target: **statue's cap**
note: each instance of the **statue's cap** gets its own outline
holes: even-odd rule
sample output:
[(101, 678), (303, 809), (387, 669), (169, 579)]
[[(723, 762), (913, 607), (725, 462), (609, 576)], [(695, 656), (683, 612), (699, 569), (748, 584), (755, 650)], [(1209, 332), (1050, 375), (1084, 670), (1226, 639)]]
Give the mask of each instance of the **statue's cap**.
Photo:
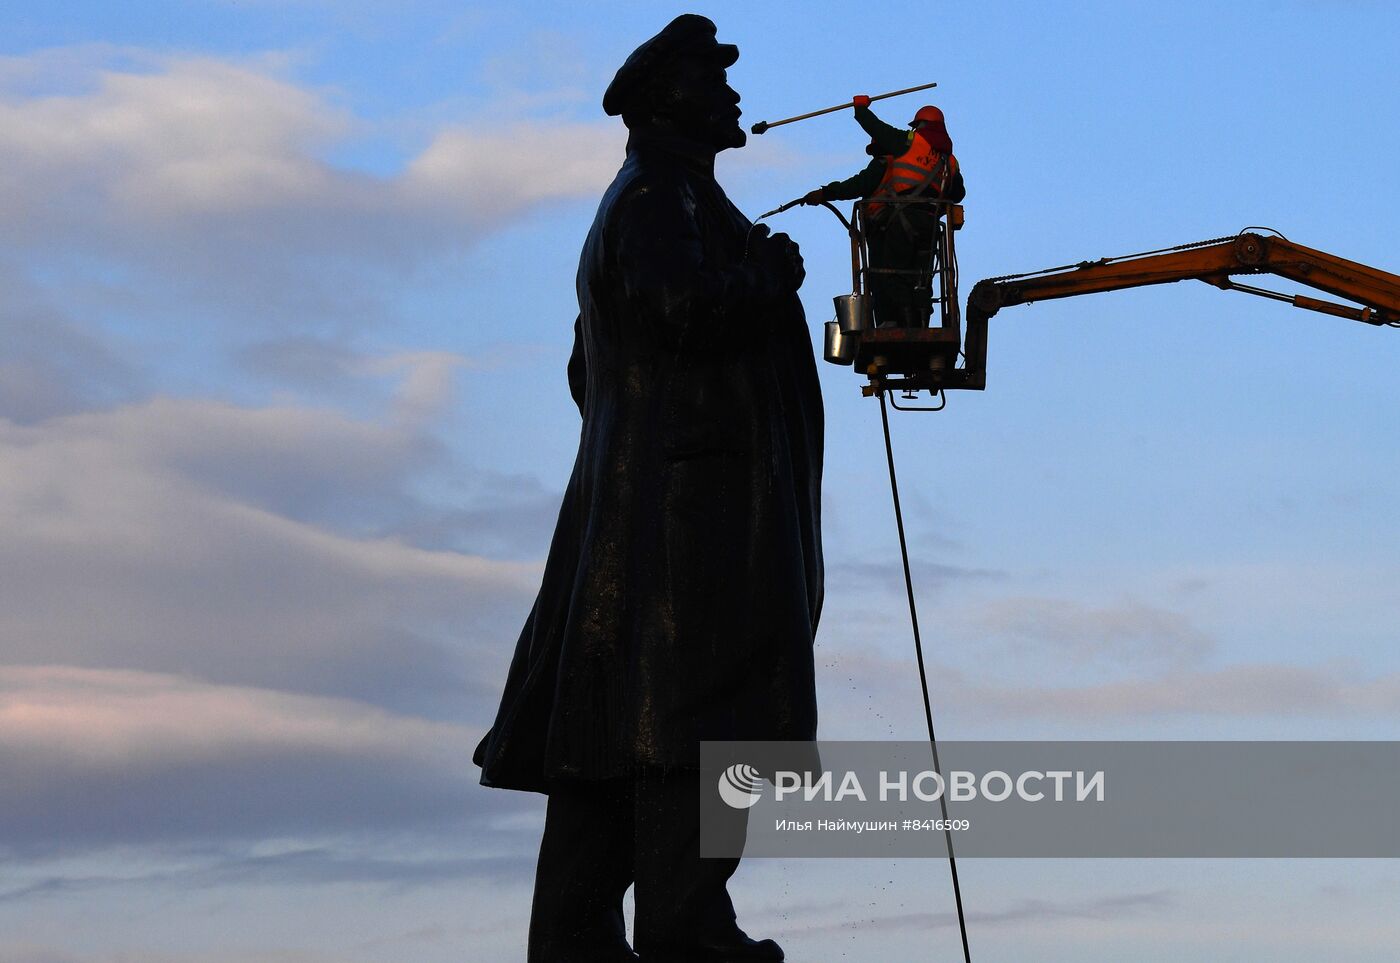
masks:
[(738, 46), (716, 42), (716, 25), (705, 16), (685, 14), (676, 18), (657, 34), (636, 48), (619, 69), (604, 95), (603, 106), (605, 113), (611, 116), (619, 115), (627, 109), (638, 93), (644, 89), (659, 67), (677, 59), (688, 57), (714, 61), (726, 69), (739, 58)]

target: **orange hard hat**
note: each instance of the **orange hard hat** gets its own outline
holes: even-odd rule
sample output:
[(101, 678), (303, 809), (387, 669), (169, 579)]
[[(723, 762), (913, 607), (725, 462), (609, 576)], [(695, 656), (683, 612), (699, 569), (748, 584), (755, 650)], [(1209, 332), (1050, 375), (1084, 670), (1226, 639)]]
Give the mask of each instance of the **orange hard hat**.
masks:
[(945, 118), (943, 112), (935, 106), (927, 105), (920, 108), (916, 113), (913, 119), (909, 123), (909, 127), (917, 127), (919, 124), (929, 122), (943, 122)]

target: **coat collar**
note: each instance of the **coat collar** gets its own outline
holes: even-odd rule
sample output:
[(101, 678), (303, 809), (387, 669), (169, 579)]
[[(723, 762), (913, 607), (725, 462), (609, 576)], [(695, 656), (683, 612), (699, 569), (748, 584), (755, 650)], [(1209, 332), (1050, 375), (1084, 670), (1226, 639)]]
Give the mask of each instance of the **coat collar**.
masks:
[(717, 151), (715, 147), (681, 135), (652, 128), (638, 128), (630, 131), (627, 146), (627, 155), (661, 156), (711, 178), (714, 176), (714, 161)]

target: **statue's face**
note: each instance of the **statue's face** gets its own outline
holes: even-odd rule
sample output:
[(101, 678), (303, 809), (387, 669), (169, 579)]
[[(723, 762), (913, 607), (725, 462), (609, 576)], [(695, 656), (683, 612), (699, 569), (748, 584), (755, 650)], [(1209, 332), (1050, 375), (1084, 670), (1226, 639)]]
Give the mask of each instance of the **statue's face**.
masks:
[(675, 66), (673, 76), (674, 90), (666, 112), (671, 123), (679, 132), (720, 149), (745, 146), (747, 137), (739, 122), (739, 94), (728, 85), (726, 70), (717, 63), (688, 58)]

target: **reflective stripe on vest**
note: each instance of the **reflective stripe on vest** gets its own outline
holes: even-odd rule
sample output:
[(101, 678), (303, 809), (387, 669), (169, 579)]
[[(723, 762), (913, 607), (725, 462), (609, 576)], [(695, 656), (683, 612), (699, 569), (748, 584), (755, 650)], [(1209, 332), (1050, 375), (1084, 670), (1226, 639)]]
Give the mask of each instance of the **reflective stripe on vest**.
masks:
[[(871, 198), (888, 197), (915, 191), (940, 196), (945, 189), (947, 178), (957, 170), (957, 159), (951, 155), (942, 155), (918, 130), (910, 133), (909, 146), (904, 153), (888, 161), (882, 178)], [(869, 214), (875, 214), (883, 205), (870, 204), (867, 209)]]

